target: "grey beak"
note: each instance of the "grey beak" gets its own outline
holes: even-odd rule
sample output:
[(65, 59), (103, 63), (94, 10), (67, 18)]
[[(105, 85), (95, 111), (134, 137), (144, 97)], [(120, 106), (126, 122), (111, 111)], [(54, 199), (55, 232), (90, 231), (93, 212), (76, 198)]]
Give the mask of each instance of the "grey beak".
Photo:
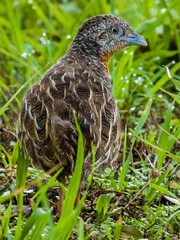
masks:
[(148, 45), (145, 39), (140, 35), (136, 33), (132, 33), (134, 34), (128, 34), (128, 35), (125, 40), (126, 40), (126, 46), (135, 45), (142, 46), (146, 46)]

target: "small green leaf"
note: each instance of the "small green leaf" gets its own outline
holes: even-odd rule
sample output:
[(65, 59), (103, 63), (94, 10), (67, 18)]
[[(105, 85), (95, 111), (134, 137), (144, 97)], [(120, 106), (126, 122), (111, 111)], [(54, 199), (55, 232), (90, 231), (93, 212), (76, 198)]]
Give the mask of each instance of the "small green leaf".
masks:
[(175, 196), (177, 195), (175, 195), (165, 188), (160, 186), (153, 183), (149, 183), (150, 186), (162, 193), (172, 197), (176, 199), (179, 199)]
[(120, 239), (131, 239), (129, 238), (133, 237), (133, 239), (138, 240), (142, 237), (142, 235), (140, 231), (136, 228), (134, 226), (124, 225), (123, 224), (121, 231)]
[(109, 203), (114, 196), (114, 194), (101, 194), (98, 198), (96, 206), (97, 214), (98, 212), (98, 219), (102, 219), (105, 215), (106, 214), (108, 209)]

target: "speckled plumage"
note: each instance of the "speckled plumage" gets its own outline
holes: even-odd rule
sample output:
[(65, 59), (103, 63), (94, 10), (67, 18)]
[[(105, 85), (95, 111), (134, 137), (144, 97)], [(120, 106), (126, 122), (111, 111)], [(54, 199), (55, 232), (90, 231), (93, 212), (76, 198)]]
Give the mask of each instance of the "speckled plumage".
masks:
[(112, 162), (117, 160), (120, 147), (121, 134), (120, 127), (120, 118), (118, 108), (114, 98), (110, 82), (110, 75), (108, 69), (108, 62), (110, 58), (117, 51), (126, 47), (132, 44), (127, 42), (127, 37), (134, 39), (134, 33), (130, 26), (122, 20), (111, 15), (100, 15), (89, 19), (80, 27), (66, 55), (58, 60), (58, 62), (47, 71), (42, 78), (31, 87), (26, 94), (23, 101), (17, 128), (18, 137), (27, 156), (32, 160), (33, 164), (47, 171), (57, 165), (65, 168), (59, 179), (64, 181), (65, 176), (71, 175), (75, 166), (78, 136), (74, 121), (73, 112), (75, 112), (79, 124), (84, 138), (84, 145), (85, 155), (83, 171), (83, 179), (87, 174), (91, 169), (91, 142), (94, 142), (96, 157), (96, 167), (103, 168), (112, 164)]

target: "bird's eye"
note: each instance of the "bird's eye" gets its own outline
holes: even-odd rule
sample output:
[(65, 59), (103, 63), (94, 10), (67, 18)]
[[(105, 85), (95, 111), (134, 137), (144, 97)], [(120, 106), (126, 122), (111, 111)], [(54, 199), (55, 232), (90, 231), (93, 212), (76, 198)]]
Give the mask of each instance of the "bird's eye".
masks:
[(118, 31), (117, 27), (112, 27), (112, 31), (113, 33), (117, 33)]

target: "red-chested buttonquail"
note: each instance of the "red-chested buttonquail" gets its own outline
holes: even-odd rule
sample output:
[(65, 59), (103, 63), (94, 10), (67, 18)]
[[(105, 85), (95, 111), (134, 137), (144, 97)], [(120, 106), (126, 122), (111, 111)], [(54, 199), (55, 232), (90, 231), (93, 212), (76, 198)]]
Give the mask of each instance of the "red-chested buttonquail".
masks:
[[(67, 176), (72, 175), (76, 160), (78, 135), (74, 119), (73, 112), (75, 112), (77, 119), (84, 137), (84, 148), (85, 154), (82, 180), (84, 180), (90, 171), (92, 166), (91, 151), (91, 141), (94, 145), (96, 161), (96, 167), (103, 168), (110, 165), (117, 160), (121, 142), (120, 119), (118, 108), (114, 98), (110, 82), (110, 75), (108, 69), (108, 64), (109, 60), (119, 49), (123, 49), (130, 45), (148, 45), (143, 37), (134, 32), (129, 25), (122, 20), (112, 15), (99, 15), (86, 20), (79, 29), (65, 56), (59, 59), (57, 63), (46, 72), (39, 81), (34, 84), (28, 91), (24, 97), (17, 127), (18, 138), (22, 145), (25, 154), (31, 159), (33, 164), (41, 168), (46, 172), (57, 165), (64, 168), (58, 179), (64, 183)], [(61, 190), (61, 197), (58, 215), (60, 215), (63, 198), (63, 194)]]

